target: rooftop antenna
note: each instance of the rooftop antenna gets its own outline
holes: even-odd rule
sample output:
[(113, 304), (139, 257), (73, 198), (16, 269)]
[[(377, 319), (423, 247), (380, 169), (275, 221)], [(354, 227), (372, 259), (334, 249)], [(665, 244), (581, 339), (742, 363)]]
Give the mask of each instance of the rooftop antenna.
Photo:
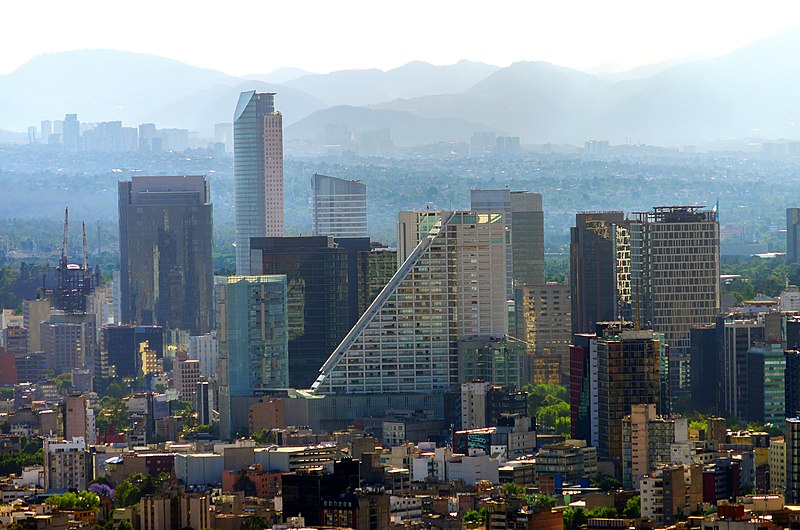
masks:
[(64, 228), (63, 235), (61, 254), (61, 261), (64, 266), (67, 260), (66, 256), (68, 243), (68, 207), (66, 207), (65, 210)]
[(83, 261), (82, 265), (83, 265), (84, 274), (87, 275), (89, 270), (88, 267), (88, 249), (87, 242), (86, 229), (85, 222), (82, 222), (82, 253)]

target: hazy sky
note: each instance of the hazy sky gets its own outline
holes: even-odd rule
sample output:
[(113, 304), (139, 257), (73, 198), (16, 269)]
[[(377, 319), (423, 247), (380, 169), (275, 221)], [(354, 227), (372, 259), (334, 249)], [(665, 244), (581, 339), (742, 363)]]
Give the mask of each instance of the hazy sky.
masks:
[(97, 1), (7, 0), (0, 5), (0, 73), (8, 73), (38, 54), (85, 48), (107, 48), (155, 54), (237, 75), (269, 72), (286, 65), (323, 73), (346, 68), (392, 68), (416, 59), (444, 65), (467, 59), (505, 66), (518, 60), (542, 60), (566, 66), (586, 69), (606, 66), (618, 69), (680, 57), (717, 55), (790, 27), (800, 26), (800, 2), (787, 0), (763, 1), (718, 0), (520, 1), (425, 0), (317, 1), (281, 0), (234, 1), (176, 0)]

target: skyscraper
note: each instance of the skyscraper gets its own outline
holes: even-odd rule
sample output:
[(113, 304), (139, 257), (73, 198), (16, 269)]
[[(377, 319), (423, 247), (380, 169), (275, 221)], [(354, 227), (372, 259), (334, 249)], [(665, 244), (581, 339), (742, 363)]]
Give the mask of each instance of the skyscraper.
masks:
[(357, 180), (347, 180), (328, 176), (315, 173), (312, 177), (312, 235), (319, 235), (339, 237), (368, 237), (367, 226), (367, 208), (366, 185)]
[(217, 285), (217, 322), (219, 346), (219, 371), (221, 432), (226, 438), (247, 426), (249, 404), (254, 400), (254, 391), (258, 389), (275, 388), (285, 388), (289, 382), (288, 361), (288, 334), (287, 283), (285, 275), (227, 277), (225, 282)]
[(432, 212), (400, 212), (398, 227), (398, 257), (403, 264), (322, 366), (322, 373), (312, 387), (317, 393), (352, 394), (414, 392), (436, 393), (446, 391), (458, 384), (459, 367), (458, 342), (480, 336), (501, 337), (508, 333), (506, 274), (507, 231), (503, 213)]
[(63, 140), (62, 142), (64, 149), (75, 150), (78, 148), (78, 143), (80, 135), (80, 122), (78, 121), (77, 114), (67, 114), (63, 123)]
[(507, 255), (507, 272), (509, 284), (509, 299), (513, 299), (513, 289), (525, 285), (534, 285), (543, 284), (545, 280), (544, 265), (544, 222), (541, 195), (535, 192), (502, 190), (471, 190), (471, 209), (476, 212), (502, 212), (506, 220), (506, 225), (510, 232), (509, 251)]
[(571, 228), (570, 257), (570, 273), (572, 334), (594, 333), (596, 323), (617, 320), (625, 316), (625, 309), (630, 302), (630, 250), (623, 212), (603, 212), (579, 213), (576, 216), (576, 226)]
[(250, 275), (250, 239), (256, 237), (281, 237), (284, 233), (283, 139), (282, 115), (274, 109), (274, 93), (260, 93), (250, 91), (241, 93), (234, 115), (234, 178), (236, 242), (236, 270), (239, 275)]
[(212, 245), (212, 208), (208, 183), (204, 176), (147, 176), (119, 182), (120, 277), (121, 285), (121, 321), (128, 324), (145, 325), (160, 325), (170, 330), (181, 329), (196, 335), (210, 332), (213, 282)]
[(786, 221), (787, 243), (786, 264), (798, 263), (800, 260), (800, 208), (793, 207), (786, 210)]
[(670, 350), (669, 362), (670, 398), (673, 402), (689, 398), (691, 387), (689, 334), (693, 327), (714, 323), (720, 308), (720, 245), (719, 224), (714, 210), (703, 210), (701, 206), (663, 206), (654, 208), (652, 212), (635, 213), (628, 225), (630, 229), (631, 282), (640, 286), (642, 323), (650, 322), (653, 330), (664, 334)]
[(336, 239), (324, 236), (308, 236), (304, 237), (278, 237), (256, 238), (251, 239), (252, 269), (254, 273), (266, 275), (284, 274), (288, 285), (289, 343), (289, 386), (296, 388), (307, 388), (317, 376), (320, 367), (358, 318), (358, 252), (369, 251), (369, 238), (350, 238)]

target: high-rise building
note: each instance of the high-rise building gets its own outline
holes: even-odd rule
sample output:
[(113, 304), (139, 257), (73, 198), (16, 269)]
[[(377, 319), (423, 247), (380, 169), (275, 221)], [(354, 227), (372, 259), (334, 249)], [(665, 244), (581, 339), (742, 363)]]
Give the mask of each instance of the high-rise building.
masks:
[(785, 389), (787, 360), (781, 343), (761, 343), (754, 346), (747, 351), (747, 392), (748, 396), (746, 418), (749, 421), (761, 424), (773, 424), (778, 427), (782, 427), (786, 417), (786, 387)]
[(631, 301), (629, 232), (625, 224), (623, 212), (603, 212), (579, 213), (576, 216), (576, 226), (571, 228), (570, 259), (570, 273), (572, 334), (594, 333), (596, 323), (630, 318), (627, 309)]
[(304, 237), (273, 237), (252, 239), (250, 244), (252, 257), (251, 270), (257, 274), (268, 275), (282, 274), (286, 276), (288, 284), (289, 343), (289, 385), (294, 388), (308, 388), (318, 375), (320, 367), (358, 318), (358, 254), (369, 250), (369, 238), (346, 238), (336, 239), (325, 236)]
[(571, 317), (570, 286), (551, 282), (545, 284), (527, 285), (516, 290), (517, 299), (516, 310), (517, 337), (525, 342), (530, 360), (536, 373), (538, 364), (553, 358), (557, 361), (557, 384), (567, 379), (570, 371), (569, 353)]
[(191, 403), (196, 408), (196, 398), (197, 386), (200, 379), (199, 361), (185, 358), (176, 358), (173, 365), (174, 386), (178, 393), (179, 399)]
[(679, 463), (687, 464), (692, 463), (694, 444), (688, 440), (688, 422), (686, 418), (669, 418), (656, 415), (656, 404), (632, 404), (631, 413), (623, 418), (623, 454), (622, 465), (623, 487), (627, 489), (638, 489), (641, 479), (657, 466)]
[(236, 269), (238, 275), (250, 275), (250, 239), (260, 237), (280, 237), (284, 235), (283, 131), (281, 114), (275, 110), (274, 93), (260, 93), (251, 91), (241, 93), (234, 114), (234, 169)]
[(265, 276), (231, 276), (217, 286), (217, 335), (219, 343), (219, 380), (221, 432), (225, 438), (248, 426), (248, 410), (256, 390), (286, 388), (289, 382), (289, 313), (287, 307), (287, 280), (285, 275), (269, 275)]
[(315, 173), (312, 177), (312, 234), (320, 236), (349, 237), (368, 237), (367, 224), (367, 208), (366, 185), (357, 180), (347, 180)]
[(663, 414), (666, 410), (663, 405), (666, 400), (663, 387), (666, 354), (663, 336), (651, 330), (637, 330), (627, 323), (607, 323), (600, 336), (577, 335), (571, 351), (571, 369), (570, 386), (571, 414), (577, 422), (573, 427), (576, 437), (584, 437), (598, 448), (598, 457), (620, 466), (622, 459), (622, 418), (630, 413), (632, 404), (651, 403), (656, 405), (656, 411)]
[(715, 368), (720, 369), (721, 377), (722, 410), (726, 415), (744, 419), (748, 409), (748, 373), (747, 352), (758, 342), (765, 341), (765, 328), (763, 318), (741, 315), (729, 315), (722, 323), (721, 366)]
[(476, 212), (500, 212), (505, 215), (506, 225), (510, 232), (509, 251), (507, 255), (507, 273), (509, 285), (509, 299), (513, 299), (513, 289), (525, 285), (543, 284), (545, 280), (544, 265), (544, 221), (542, 205), (542, 198), (541, 194), (524, 191), (512, 191), (506, 190), (471, 190), (471, 209)]
[(216, 333), (217, 332), (213, 331), (209, 333), (201, 336), (193, 336), (189, 337), (188, 348), (188, 358), (199, 360), (199, 365), (200, 373), (209, 378), (216, 374), (218, 354), (218, 343)]
[(87, 432), (88, 427), (87, 412), (87, 401), (85, 396), (81, 395), (73, 395), (66, 398), (63, 405), (64, 437), (69, 440), (78, 437), (89, 439)]
[(49, 318), (51, 311), (51, 302), (46, 298), (23, 301), (23, 325), (28, 331), (28, 353), (42, 351), (40, 335), (40, 325)]
[(786, 478), (785, 489), (785, 496), (787, 504), (795, 504), (800, 502), (800, 419), (796, 418), (786, 418), (784, 435), (785, 449), (785, 474)]
[(793, 207), (786, 210), (786, 224), (787, 242), (786, 263), (789, 264), (800, 262), (800, 208)]
[(42, 120), (40, 125), (40, 143), (47, 144), (52, 133), (52, 121), (48, 120)]
[(140, 355), (140, 345), (147, 342), (147, 349), (154, 351), (157, 359), (163, 358), (164, 348), (164, 329), (160, 326), (138, 326), (121, 325), (117, 326), (101, 326), (100, 349), (104, 371), (109, 372), (112, 366), (115, 375), (119, 377), (136, 378), (141, 370), (142, 362)]
[(212, 239), (212, 209), (208, 182), (204, 176), (142, 176), (119, 182), (120, 277), (121, 283), (121, 321), (127, 324), (164, 326), (167, 330), (180, 329), (196, 335), (210, 332), (212, 322), (213, 266), (211, 253)]
[(85, 490), (92, 479), (89, 454), (86, 449), (86, 439), (79, 437), (68, 440), (44, 439), (44, 467), (45, 489), (49, 492), (65, 491), (74, 487), (77, 491)]
[(67, 114), (63, 122), (63, 126), (62, 143), (64, 148), (70, 150), (77, 150), (80, 136), (80, 122), (78, 121), (77, 114)]
[(521, 388), (520, 359), (524, 350), (523, 345), (506, 337), (485, 336), (467, 337), (458, 341), (458, 360), (459, 382), (464, 383), (478, 380), (485, 381), (491, 384), (515, 388)]
[(459, 212), (431, 212), (400, 212), (398, 227), (398, 259), (404, 263), (323, 365), (321, 375), (311, 388), (322, 393), (367, 394), (371, 393), (438, 392), (449, 390), (458, 383), (458, 341), (479, 336), (502, 337), (508, 334), (506, 275), (507, 232), (503, 213)]
[(359, 318), (380, 292), (388, 283), (398, 268), (397, 257), (397, 251), (374, 243), (369, 251), (359, 252), (358, 257), (358, 312)]
[(46, 356), (48, 369), (53, 371), (57, 374), (71, 371), (75, 368), (94, 367), (96, 339), (94, 315), (88, 314), (67, 314), (60, 312), (53, 312), (47, 321), (40, 323), (40, 333), (42, 349)]
[(652, 212), (637, 213), (629, 223), (631, 251), (631, 279), (634, 285), (641, 285), (641, 323), (650, 323), (653, 330), (663, 334), (670, 349), (669, 361), (670, 397), (673, 403), (689, 399), (691, 390), (691, 375), (689, 335), (692, 328), (714, 323), (720, 308), (720, 234), (716, 210), (704, 210), (699, 206), (663, 206), (654, 208)]

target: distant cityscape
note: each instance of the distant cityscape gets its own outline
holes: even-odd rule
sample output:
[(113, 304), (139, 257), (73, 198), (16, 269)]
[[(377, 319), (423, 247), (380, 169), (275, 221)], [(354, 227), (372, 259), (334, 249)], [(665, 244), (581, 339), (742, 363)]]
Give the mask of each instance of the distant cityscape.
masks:
[[(476, 130), (468, 143), (397, 149), (388, 128), (357, 131), (332, 123), (287, 160), (279, 92), (242, 91), (228, 123), (215, 124), (214, 138), (150, 123), (125, 128), (121, 121), (81, 124), (76, 113), (28, 128), (28, 146), (9, 148), (10, 154), (147, 153), (153, 171), (114, 168), (118, 255), (104, 249), (82, 219), (80, 243), (69, 242), (77, 224), (74, 210), (65, 209), (57, 263), (26, 263), (6, 249), (0, 275), (4, 307), (0, 324), (0, 528), (177, 530), (290, 528), (606, 530), (612, 528), (778, 529), (800, 523), (800, 207), (780, 207), (780, 229), (754, 213), (748, 224), (722, 226), (720, 202), (692, 196), (691, 182), (679, 191), (684, 202), (643, 204), (633, 211), (591, 208), (591, 204), (614, 204), (592, 171), (623, 156), (655, 158), (666, 169), (679, 157), (697, 157), (694, 146), (674, 150), (587, 140), (582, 148), (546, 147), (555, 166), (585, 165), (587, 173), (557, 212), (548, 212), (549, 198), (564, 191), (544, 174), (537, 189), (523, 189), (512, 175), (462, 189), (433, 170), (408, 194), (409, 209), (383, 199), (376, 206), (373, 182), (345, 170), (353, 160), (396, 157), (416, 172), (421, 151), (459, 165), (468, 174), (476, 167), (529, 169), (525, 157), (535, 150), (515, 136)], [(776, 141), (753, 147), (764, 161), (780, 166), (800, 153), (800, 142)], [(229, 181), (215, 171), (170, 172), (173, 152), (187, 161), (221, 168), (232, 155), (233, 172)], [(286, 177), (289, 167), (303, 176), (305, 210), (297, 212), (296, 184)], [(375, 229), (374, 207), (392, 219), (392, 230)], [(445, 192), (468, 198), (469, 207), (446, 207)], [(232, 226), (220, 246), (216, 221), (222, 214)], [(62, 173), (64, 188), (86, 184), (69, 171)], [(383, 174), (381, 187), (402, 187), (398, 175)], [(556, 215), (568, 219), (568, 231), (546, 227)], [(310, 235), (292, 233), (300, 216)], [(307, 172), (312, 155), (327, 163)], [(724, 163), (752, 164), (726, 153)]]

